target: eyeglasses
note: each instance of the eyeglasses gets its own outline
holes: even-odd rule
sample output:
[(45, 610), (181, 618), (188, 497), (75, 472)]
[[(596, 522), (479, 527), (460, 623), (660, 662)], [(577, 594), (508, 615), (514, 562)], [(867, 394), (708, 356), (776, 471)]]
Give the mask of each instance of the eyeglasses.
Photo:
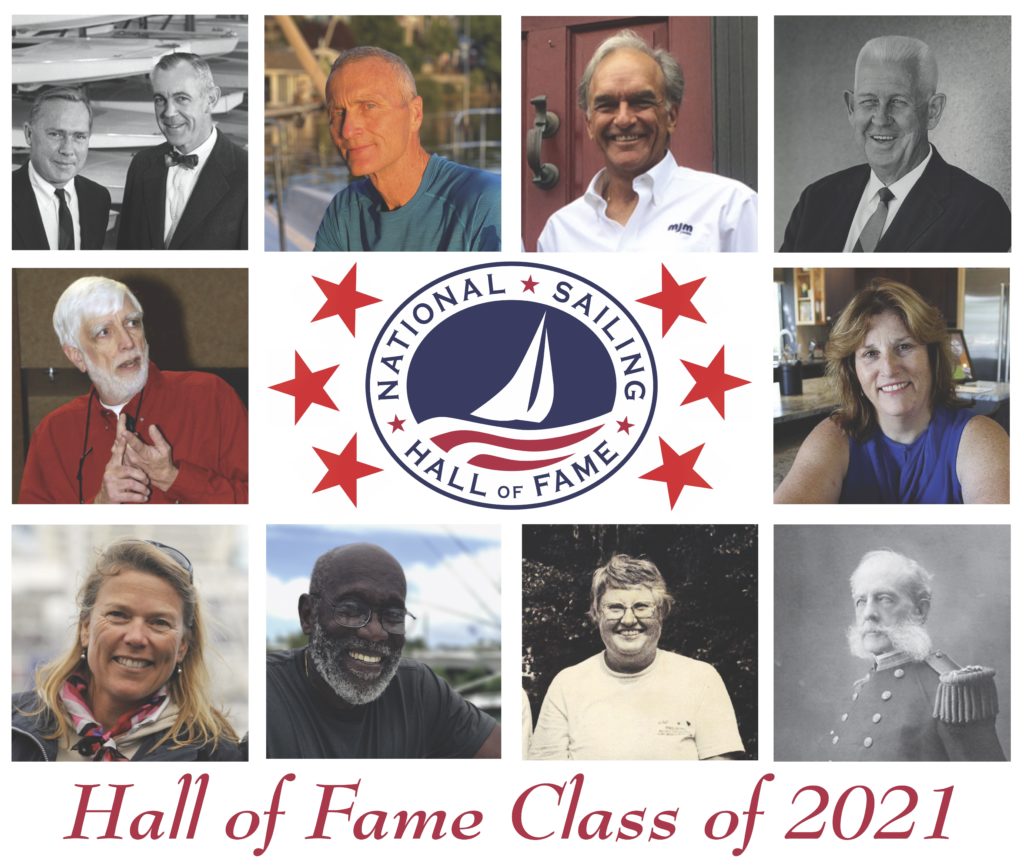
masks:
[[(338, 602), (325, 602), (332, 609), (334, 622), (338, 625), (348, 628), (357, 629), (364, 627), (369, 623), (375, 612), (382, 627), (389, 634), (400, 635), (406, 633), (407, 617), (416, 620), (414, 615), (403, 607), (375, 607), (356, 599), (344, 599)], [(324, 598), (318, 593), (309, 593), (311, 598)]]
[(154, 546), (166, 554), (180, 566), (187, 571), (190, 581), (193, 582), (193, 565), (187, 556), (178, 549), (155, 540), (146, 539), (146, 543)]
[(640, 620), (647, 620), (655, 617), (658, 609), (654, 604), (640, 602), (642, 603), (636, 603), (628, 607), (621, 604), (614, 603), (610, 604), (602, 605), (601, 610), (606, 619), (617, 621), (623, 619), (627, 610), (632, 612), (635, 619)]

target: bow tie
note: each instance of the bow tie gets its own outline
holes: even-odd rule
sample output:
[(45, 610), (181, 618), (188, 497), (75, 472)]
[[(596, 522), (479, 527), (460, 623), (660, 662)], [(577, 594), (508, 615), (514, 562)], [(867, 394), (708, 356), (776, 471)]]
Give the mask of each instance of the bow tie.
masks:
[(190, 170), (197, 166), (199, 158), (197, 154), (183, 154), (173, 149), (164, 155), (165, 166), (169, 167), (177, 165)]

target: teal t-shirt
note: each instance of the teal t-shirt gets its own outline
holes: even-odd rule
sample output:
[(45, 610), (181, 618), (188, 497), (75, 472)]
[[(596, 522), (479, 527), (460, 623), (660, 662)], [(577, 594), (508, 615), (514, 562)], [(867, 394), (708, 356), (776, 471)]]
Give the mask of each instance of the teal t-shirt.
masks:
[(492, 173), (458, 164), (436, 155), (430, 155), (420, 186), (413, 198), (400, 208), (389, 212), (369, 179), (359, 179), (334, 196), (326, 210), (316, 234), (314, 251), (500, 251), (500, 177)]

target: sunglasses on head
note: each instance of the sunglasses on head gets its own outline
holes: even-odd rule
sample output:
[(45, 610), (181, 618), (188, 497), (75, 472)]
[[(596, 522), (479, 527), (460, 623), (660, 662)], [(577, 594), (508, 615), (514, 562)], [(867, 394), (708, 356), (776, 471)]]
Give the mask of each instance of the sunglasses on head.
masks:
[(179, 565), (186, 570), (191, 583), (193, 579), (193, 565), (187, 556), (180, 550), (171, 546), (155, 540), (145, 539), (146, 543), (152, 545), (165, 553)]

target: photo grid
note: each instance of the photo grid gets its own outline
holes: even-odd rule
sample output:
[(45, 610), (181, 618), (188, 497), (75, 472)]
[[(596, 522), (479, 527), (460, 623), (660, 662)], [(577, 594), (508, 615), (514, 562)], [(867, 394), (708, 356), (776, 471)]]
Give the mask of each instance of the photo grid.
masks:
[[(952, 865), (964, 850), (1004, 857), (1012, 832), (1014, 662), (1015, 441), (1011, 432), (1012, 254), (1012, 10), (935, 7), (918, 16), (871, 3), (854, 15), (824, 15), (800, 2), (762, 10), (741, 2), (687, 16), (662, 1), (638, 11), (501, 4), (478, 15), (415, 2), (410, 13), (339, 14), (260, 3), (190, 14), (10, 13), (12, 177), (3, 214), (10, 315), (0, 327), (12, 368), (3, 383), (11, 417), (2, 550), (10, 561), (10, 598), (0, 606), (13, 719), (4, 810), (14, 855), (57, 856), (94, 839), (170, 864), (188, 839), (214, 857), (313, 854), (327, 840), (430, 859), (583, 857), (611, 865), (628, 849), (725, 864), (739, 857), (816, 864), (863, 847)], [(135, 762), (109, 775), (82, 762)]]

